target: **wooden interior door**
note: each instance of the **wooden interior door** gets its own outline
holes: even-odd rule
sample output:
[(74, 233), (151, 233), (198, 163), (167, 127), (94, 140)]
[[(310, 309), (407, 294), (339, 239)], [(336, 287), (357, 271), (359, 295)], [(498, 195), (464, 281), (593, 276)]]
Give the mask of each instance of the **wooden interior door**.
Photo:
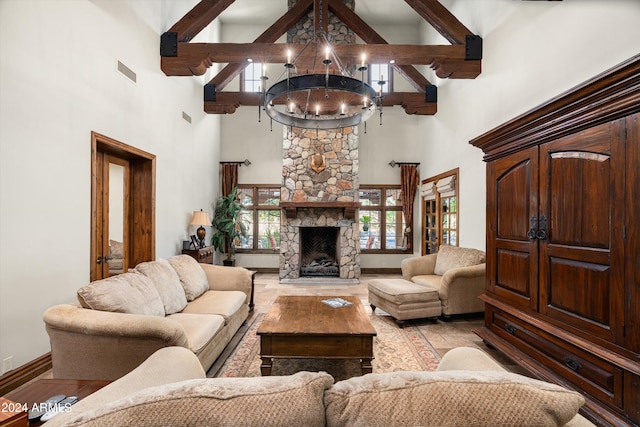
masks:
[[(624, 118), (540, 146), (540, 217), (546, 217), (546, 233), (538, 239), (540, 254), (540, 312), (567, 325), (573, 326), (587, 336), (597, 336), (610, 341), (622, 340), (624, 276), (624, 211), (625, 207), (624, 124)], [(621, 335), (615, 338), (614, 331)]]
[(123, 169), (121, 180), (123, 184), (119, 197), (122, 197), (122, 205), (117, 215), (122, 217), (122, 238), (124, 258), (122, 271), (141, 262), (155, 260), (155, 156), (92, 131), (91, 234), (90, 259), (90, 280), (99, 280), (115, 273), (109, 269), (108, 257), (110, 256), (109, 244), (110, 238), (110, 218), (116, 216), (110, 212), (118, 203), (110, 198), (109, 178), (113, 171), (114, 165)]
[(531, 228), (536, 228), (538, 209), (538, 147), (533, 147), (490, 162), (487, 169), (487, 260), (487, 291), (516, 306), (536, 310), (538, 299), (538, 257), (537, 240), (530, 235)]

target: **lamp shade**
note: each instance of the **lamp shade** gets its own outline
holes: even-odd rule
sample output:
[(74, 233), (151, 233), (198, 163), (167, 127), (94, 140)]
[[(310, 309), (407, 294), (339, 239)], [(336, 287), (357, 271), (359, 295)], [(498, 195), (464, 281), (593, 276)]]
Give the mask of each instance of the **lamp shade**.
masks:
[(199, 211), (195, 211), (194, 210), (192, 219), (189, 225), (198, 226), (206, 226), (206, 225), (210, 226), (211, 224), (211, 220), (208, 212), (205, 212), (201, 210)]

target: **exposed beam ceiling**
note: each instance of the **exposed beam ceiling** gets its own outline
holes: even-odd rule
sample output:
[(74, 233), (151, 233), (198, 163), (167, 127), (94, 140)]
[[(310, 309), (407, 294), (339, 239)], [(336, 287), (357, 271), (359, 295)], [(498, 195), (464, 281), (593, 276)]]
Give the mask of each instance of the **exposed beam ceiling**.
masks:
[[(365, 51), (368, 63), (387, 63), (393, 60), (395, 72), (405, 78), (417, 92), (393, 92), (385, 95), (383, 101), (384, 106), (401, 105), (408, 114), (430, 115), (437, 111), (436, 96), (425, 96), (425, 91), (435, 92), (435, 88), (414, 65), (429, 65), (440, 78), (474, 79), (481, 73), (482, 39), (467, 28), (437, 0), (404, 0), (419, 19), (423, 19), (435, 28), (452, 45), (424, 45), (390, 44), (356, 13), (339, 0), (301, 0), (281, 16), (251, 43), (190, 43), (192, 39), (210, 23), (224, 13), (231, 13), (234, 7), (234, 0), (202, 0), (161, 37), (161, 68), (167, 76), (182, 76), (203, 75), (214, 62), (227, 64), (205, 87), (205, 111), (214, 114), (232, 114), (239, 105), (259, 105), (260, 99), (256, 93), (223, 91), (225, 87), (246, 67), (248, 58), (259, 58), (262, 63), (285, 63), (287, 48), (296, 56), (295, 46), (274, 43), (313, 9), (316, 26), (328, 22), (328, 13), (332, 13), (367, 44), (341, 45), (333, 46), (338, 57), (347, 64), (357, 64)], [(313, 53), (303, 53), (296, 61), (297, 72), (313, 71)], [(246, 7), (247, 1), (238, 0)], [(393, 2), (383, 0), (386, 5)]]

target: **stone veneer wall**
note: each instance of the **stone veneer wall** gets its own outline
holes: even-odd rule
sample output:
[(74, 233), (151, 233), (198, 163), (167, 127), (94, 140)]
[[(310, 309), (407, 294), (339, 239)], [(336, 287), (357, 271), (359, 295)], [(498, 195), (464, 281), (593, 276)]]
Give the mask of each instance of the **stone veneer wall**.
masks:
[[(359, 200), (358, 157), (358, 128), (349, 128), (324, 131), (293, 129), (284, 128), (283, 133), (283, 186), (281, 190), (281, 200), (292, 202), (351, 202)], [(315, 226), (336, 226), (340, 228), (338, 245), (339, 251), (340, 279), (358, 279), (360, 275), (359, 225), (352, 219), (345, 218), (342, 209), (333, 207), (321, 208), (299, 208), (296, 218), (290, 219), (282, 214), (281, 221), (280, 279), (299, 279), (300, 259), (300, 227)], [(317, 172), (311, 168), (312, 157), (317, 154), (324, 155), (325, 169)]]
[[(281, 190), (281, 200), (292, 202), (351, 202), (359, 200), (358, 157), (358, 127), (330, 130), (309, 130), (283, 127), (283, 184)], [(300, 274), (300, 227), (326, 226), (339, 227), (339, 259), (341, 279), (358, 279), (360, 275), (359, 225), (352, 219), (345, 218), (342, 208), (319, 208), (298, 208), (296, 218), (290, 219), (281, 215), (280, 279), (298, 279)], [(307, 16), (299, 21), (287, 34), (287, 43), (307, 44), (312, 38), (314, 29), (314, 14), (312, 10)], [(355, 34), (332, 13), (329, 14), (327, 39), (334, 44), (356, 43)], [(323, 156), (326, 167), (318, 172), (312, 169), (311, 164), (315, 155)], [(355, 5), (355, 0), (343, 0), (345, 4), (353, 10)], [(289, 9), (299, 0), (288, 0)]]
[[(334, 44), (352, 44), (356, 42), (356, 38), (355, 33), (351, 30), (343, 23), (331, 12), (329, 13), (327, 29), (329, 41)], [(311, 9), (306, 18), (302, 19), (287, 32), (287, 43), (297, 43), (306, 44), (313, 37), (314, 25), (314, 11)], [(355, 4), (355, 0), (343, 0), (343, 3), (352, 10), (354, 10)], [(288, 7), (289, 9), (298, 3), (300, 0), (288, 0)]]

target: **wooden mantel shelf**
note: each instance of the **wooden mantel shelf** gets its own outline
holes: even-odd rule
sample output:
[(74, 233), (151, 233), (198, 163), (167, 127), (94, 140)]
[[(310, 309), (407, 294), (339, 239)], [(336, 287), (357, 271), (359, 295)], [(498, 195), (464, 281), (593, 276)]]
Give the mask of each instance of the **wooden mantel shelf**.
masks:
[(360, 202), (342, 202), (338, 201), (334, 202), (283, 202), (281, 201), (279, 205), (285, 212), (287, 218), (291, 219), (296, 217), (298, 208), (342, 209), (344, 213), (345, 218), (350, 219), (355, 219), (355, 212), (360, 206)]

